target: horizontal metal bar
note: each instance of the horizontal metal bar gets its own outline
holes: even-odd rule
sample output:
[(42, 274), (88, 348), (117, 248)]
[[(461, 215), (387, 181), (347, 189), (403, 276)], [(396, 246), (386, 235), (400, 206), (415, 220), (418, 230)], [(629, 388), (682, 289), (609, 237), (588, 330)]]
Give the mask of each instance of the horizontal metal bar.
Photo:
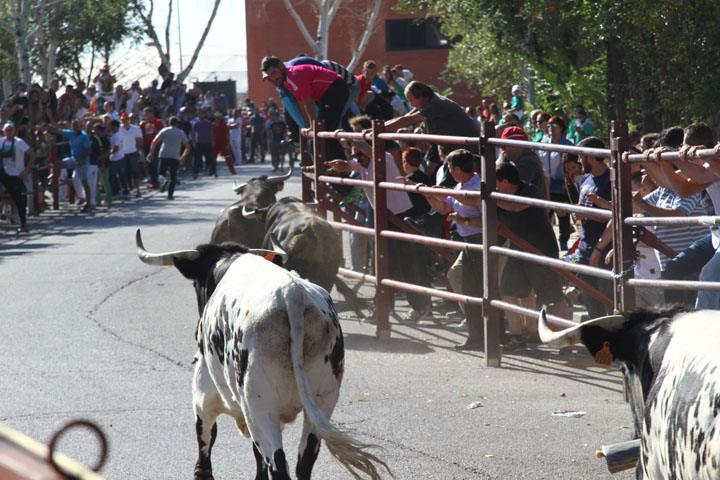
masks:
[[(697, 150), (692, 158), (701, 159), (716, 158), (720, 158), (720, 152), (717, 152), (713, 149), (703, 149), (701, 150)], [(659, 157), (661, 161), (670, 161), (681, 160), (680, 156), (678, 152), (663, 152)], [(645, 160), (644, 156), (641, 154), (631, 154), (627, 156), (627, 162), (632, 163), (636, 163), (648, 161), (655, 161), (654, 156), (652, 160)]]
[(348, 178), (338, 177), (332, 176), (322, 175), (318, 177), (318, 181), (336, 184), (350, 185), (366, 187), (375, 187), (372, 181), (361, 180)]
[[(526, 308), (513, 304), (499, 300), (491, 300), (490, 305), (499, 309), (509, 311), (523, 315), (532, 316), (539, 318), (541, 312)], [(562, 328), (567, 328), (577, 326), (578, 323), (553, 315), (545, 313), (549, 324)]]
[(478, 145), (480, 141), (479, 137), (471, 137), (451, 136), (431, 134), (414, 134), (404, 133), (400, 134), (387, 132), (378, 134), (378, 138), (381, 140), (397, 140), (419, 142), (428, 142), (448, 144), (467, 145)]
[(492, 199), (515, 203), (524, 204), (557, 210), (571, 212), (589, 216), (601, 218), (609, 220), (612, 218), (612, 211), (603, 209), (579, 206), (527, 197), (522, 197), (515, 195), (493, 192), (489, 195)]
[(393, 190), (405, 191), (409, 193), (428, 193), (456, 197), (475, 197), (479, 198), (483, 194), (478, 190), (456, 190), (445, 188), (430, 187), (424, 186), (420, 187), (401, 184), (393, 182), (380, 182), (378, 187)]
[(423, 287), (394, 280), (388, 279), (384, 279), (380, 282), (383, 285), (425, 295), (438, 297), (467, 304), (473, 304), (482, 305), (483, 299), (478, 297), (474, 297), (450, 292), (443, 291), (427, 287)]
[(662, 280), (640, 279), (628, 279), (625, 283), (631, 287), (644, 288), (660, 288), (674, 290), (702, 290), (713, 291), (720, 290), (720, 282), (695, 281), (679, 280)]
[(345, 276), (357, 279), (375, 284), (377, 283), (377, 279), (375, 276), (343, 268), (339, 268), (338, 273)]
[(372, 228), (359, 226), (340, 222), (328, 221), (329, 224), (335, 228), (341, 230), (349, 231), (354, 233), (358, 233), (370, 236), (374, 236), (376, 231)]
[(568, 262), (563, 260), (546, 257), (504, 247), (492, 246), (490, 252), (524, 260), (550, 267), (560, 268), (566, 270), (593, 276), (599, 278), (613, 280), (613, 272), (586, 265)]
[(483, 251), (483, 246), (479, 244), (474, 244), (423, 236), (421, 235), (416, 235), (400, 232), (385, 230), (379, 234), (384, 237), (397, 239), (425, 245), (463, 250)]
[(690, 217), (629, 217), (624, 220), (625, 225), (644, 226), (657, 226), (661, 225), (674, 226), (681, 226), (694, 225), (709, 226), (720, 225), (720, 216), (692, 216)]
[[(321, 131), (317, 132), (318, 138), (331, 139), (345, 139), (366, 140), (370, 141), (372, 136), (370, 132), (366, 133), (360, 132), (351, 132), (339, 130), (334, 131)], [(311, 131), (306, 134), (302, 135), (307, 137), (312, 138), (312, 133)]]
[(557, 144), (540, 144), (536, 142), (495, 138), (489, 138), (488, 143), (493, 145), (502, 146), (514, 146), (523, 147), (536, 150), (537, 149), (554, 151), (566, 153), (582, 154), (597, 157), (610, 157), (612, 151), (608, 149), (587, 148), (572, 146), (565, 146)]

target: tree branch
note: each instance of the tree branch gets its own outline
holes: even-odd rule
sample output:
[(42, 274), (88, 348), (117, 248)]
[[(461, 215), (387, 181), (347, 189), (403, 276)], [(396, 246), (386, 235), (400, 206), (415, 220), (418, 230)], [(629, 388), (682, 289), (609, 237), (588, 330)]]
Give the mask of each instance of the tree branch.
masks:
[(380, 8), (381, 0), (375, 0), (374, 6), (362, 38), (358, 46), (354, 51), (352, 58), (346, 68), (352, 72), (355, 67), (364, 53), (370, 38), (373, 32)]
[(186, 68), (178, 75), (177, 80), (178, 82), (182, 82), (189, 74), (194, 66), (194, 64), (205, 41), (215, 17), (221, 0), (215, 0), (214, 6), (210, 17), (204, 31)]
[(172, 8), (173, 0), (168, 0), (168, 13), (165, 31), (165, 42), (168, 55), (169, 54), (170, 48), (170, 28), (171, 22)]
[[(152, 23), (152, 16), (154, 8), (154, 4), (153, 0), (149, 0), (150, 7), (148, 16), (144, 14), (142, 9), (137, 0), (133, 0), (132, 5), (142, 20), (146, 28), (146, 32), (147, 34), (153, 42), (158, 53), (162, 64), (170, 71), (171, 69), (171, 64), (169, 54), (163, 51), (162, 45)], [(168, 53), (169, 51), (169, 44), (168, 46)]]
[(332, 4), (328, 13), (328, 24), (331, 24), (340, 6), (343, 2), (343, 0), (334, 0)]
[(290, 2), (290, 0), (283, 0), (285, 5), (289, 12), (291, 16), (295, 21), (297, 25), (300, 30), (302, 35), (308, 43), (314, 50), (316, 46), (316, 41), (311, 35), (304, 24), (302, 20)]

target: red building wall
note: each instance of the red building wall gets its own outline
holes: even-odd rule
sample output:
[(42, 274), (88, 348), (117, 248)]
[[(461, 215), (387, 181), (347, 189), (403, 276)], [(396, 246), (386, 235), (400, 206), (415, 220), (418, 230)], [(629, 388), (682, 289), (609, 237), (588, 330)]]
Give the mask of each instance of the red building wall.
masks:
[[(281, 0), (246, 0), (248, 83), (248, 96), (257, 103), (270, 97), (278, 98), (277, 93), (267, 82), (263, 82), (260, 68), (262, 57), (272, 55), (286, 61), (302, 53), (313, 56), (313, 51)], [(379, 70), (385, 65), (401, 64), (412, 71), (416, 80), (431, 84), (441, 90), (449, 86), (455, 91), (451, 98), (463, 106), (480, 104), (481, 92), (477, 89), (473, 90), (464, 85), (452, 85), (439, 78), (446, 65), (449, 49), (437, 49), (386, 51), (386, 19), (414, 18), (409, 15), (401, 14), (391, 9), (395, 2), (383, 1), (373, 34), (361, 59), (353, 70), (357, 74), (361, 74), (362, 62), (369, 59), (375, 60)], [(356, 18), (357, 12), (368, 7), (369, 0), (346, 0), (330, 27), (330, 40), (328, 50), (328, 58), (344, 65), (351, 61), (353, 50), (358, 43), (365, 23)], [(312, 36), (316, 36), (317, 18), (311, 9), (312, 0), (301, 1), (293, 0), (292, 2)]]

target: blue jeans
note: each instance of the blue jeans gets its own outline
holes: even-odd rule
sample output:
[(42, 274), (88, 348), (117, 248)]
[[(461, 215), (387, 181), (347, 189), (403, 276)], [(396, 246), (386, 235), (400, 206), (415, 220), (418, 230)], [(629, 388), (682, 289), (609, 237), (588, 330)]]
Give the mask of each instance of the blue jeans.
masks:
[[(720, 310), (720, 291), (713, 291), (699, 290), (697, 296), (695, 307), (699, 309), (703, 309)], [(700, 281), (720, 281), (720, 252), (715, 252), (711, 259), (704, 266), (701, 271), (700, 276)]]
[[(662, 273), (662, 279), (673, 280), (694, 280), (696, 275), (713, 256), (715, 251), (712, 245), (712, 238), (710, 234), (697, 240), (676, 256), (667, 263), (665, 269)], [(670, 304), (677, 303), (691, 305), (695, 302), (696, 292), (693, 290), (665, 290), (665, 302)], [(709, 293), (720, 293), (720, 292), (706, 292)]]
[[(608, 315), (609, 309), (602, 303), (583, 290), (582, 289), (581, 295), (587, 309), (590, 320), (596, 318), (603, 316)], [(578, 273), (578, 277), (607, 296), (611, 299), (613, 298), (613, 289), (611, 281), (588, 275)], [(584, 252), (580, 251), (578, 257), (578, 263), (585, 265), (589, 265), (589, 260), (592, 250)], [(604, 269), (611, 269), (611, 265), (604, 263), (604, 251), (598, 267)]]

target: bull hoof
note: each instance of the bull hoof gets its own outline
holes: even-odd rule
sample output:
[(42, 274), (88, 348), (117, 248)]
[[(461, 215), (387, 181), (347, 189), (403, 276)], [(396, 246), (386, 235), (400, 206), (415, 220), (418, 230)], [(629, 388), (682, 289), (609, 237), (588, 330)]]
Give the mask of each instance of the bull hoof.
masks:
[(194, 471), (194, 475), (193, 480), (214, 480), (214, 478), (212, 474), (212, 470), (198, 468), (196, 467)]

